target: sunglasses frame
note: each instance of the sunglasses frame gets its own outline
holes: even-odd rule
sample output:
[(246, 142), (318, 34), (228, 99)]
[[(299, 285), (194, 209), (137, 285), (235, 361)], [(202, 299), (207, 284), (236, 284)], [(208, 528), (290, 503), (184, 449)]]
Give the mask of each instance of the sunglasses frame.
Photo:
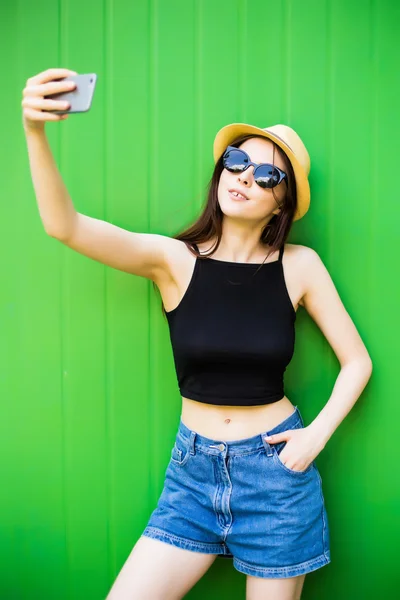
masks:
[[(285, 180), (287, 186), (287, 174), (278, 167), (269, 163), (260, 163), (258, 164), (251, 161), (249, 156), (243, 149), (228, 145), (224, 152), (223, 157), (223, 165), (229, 172), (236, 173), (242, 173), (247, 170), (248, 166), (254, 166), (253, 176), (256, 183), (263, 189), (271, 189), (275, 187)], [(272, 180), (273, 184), (271, 187), (270, 185), (263, 187), (257, 180), (256, 176), (256, 172), (258, 168), (263, 166), (270, 167), (277, 170), (279, 174), (279, 181), (275, 183), (274, 179), (270, 177), (270, 181)], [(233, 150), (238, 151), (242, 153), (247, 157), (248, 163), (244, 169), (240, 170), (232, 170), (226, 166), (227, 153)]]

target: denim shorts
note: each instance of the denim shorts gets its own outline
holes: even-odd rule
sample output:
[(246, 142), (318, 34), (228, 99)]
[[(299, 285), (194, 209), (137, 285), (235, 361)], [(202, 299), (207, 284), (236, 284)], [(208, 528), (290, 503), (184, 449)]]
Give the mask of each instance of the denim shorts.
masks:
[(203, 436), (190, 429), (180, 420), (178, 430), (165, 475), (165, 483), (157, 504), (142, 534), (189, 551), (214, 554), (221, 557), (232, 558), (234, 567), (244, 574), (267, 578), (283, 578), (297, 576), (316, 570), (330, 562), (329, 529), (320, 473), (314, 461), (303, 471), (291, 470), (278, 458), (286, 442), (269, 444), (263, 436), (288, 430), (304, 428), (304, 423), (297, 405), (294, 412), (272, 429), (248, 438), (228, 442)]

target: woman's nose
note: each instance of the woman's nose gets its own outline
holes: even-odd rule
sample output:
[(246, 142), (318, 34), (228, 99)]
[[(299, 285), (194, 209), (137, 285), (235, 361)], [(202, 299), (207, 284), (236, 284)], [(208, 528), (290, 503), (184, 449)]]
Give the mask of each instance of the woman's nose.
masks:
[(246, 170), (238, 174), (238, 181), (245, 183), (251, 183), (253, 176), (254, 167), (250, 166), (246, 169)]

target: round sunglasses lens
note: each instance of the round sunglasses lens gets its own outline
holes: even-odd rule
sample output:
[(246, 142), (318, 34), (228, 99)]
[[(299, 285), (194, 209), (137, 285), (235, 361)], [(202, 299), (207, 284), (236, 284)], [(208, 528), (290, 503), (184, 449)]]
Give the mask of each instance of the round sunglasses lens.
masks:
[(256, 183), (261, 187), (266, 188), (271, 188), (277, 185), (279, 178), (279, 172), (275, 168), (263, 166), (256, 169), (255, 178)]
[(230, 150), (225, 154), (224, 161), (224, 167), (230, 171), (235, 172), (240, 172), (244, 170), (248, 165), (248, 159), (246, 155), (242, 151), (238, 150)]

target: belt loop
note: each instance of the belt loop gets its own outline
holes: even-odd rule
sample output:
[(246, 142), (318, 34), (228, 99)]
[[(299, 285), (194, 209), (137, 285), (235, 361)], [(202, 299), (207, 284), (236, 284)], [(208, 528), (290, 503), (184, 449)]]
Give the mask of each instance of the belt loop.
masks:
[(271, 446), (268, 441), (265, 440), (265, 436), (267, 435), (266, 433), (261, 436), (262, 437), (262, 441), (266, 451), (268, 457), (273, 455), (273, 450)]
[(189, 443), (190, 454), (195, 455), (195, 442), (196, 432), (192, 430), (190, 434), (190, 438)]
[(301, 423), (304, 428), (304, 423), (302, 415), (300, 411), (300, 410), (296, 404), (295, 410), (296, 409), (297, 412)]

